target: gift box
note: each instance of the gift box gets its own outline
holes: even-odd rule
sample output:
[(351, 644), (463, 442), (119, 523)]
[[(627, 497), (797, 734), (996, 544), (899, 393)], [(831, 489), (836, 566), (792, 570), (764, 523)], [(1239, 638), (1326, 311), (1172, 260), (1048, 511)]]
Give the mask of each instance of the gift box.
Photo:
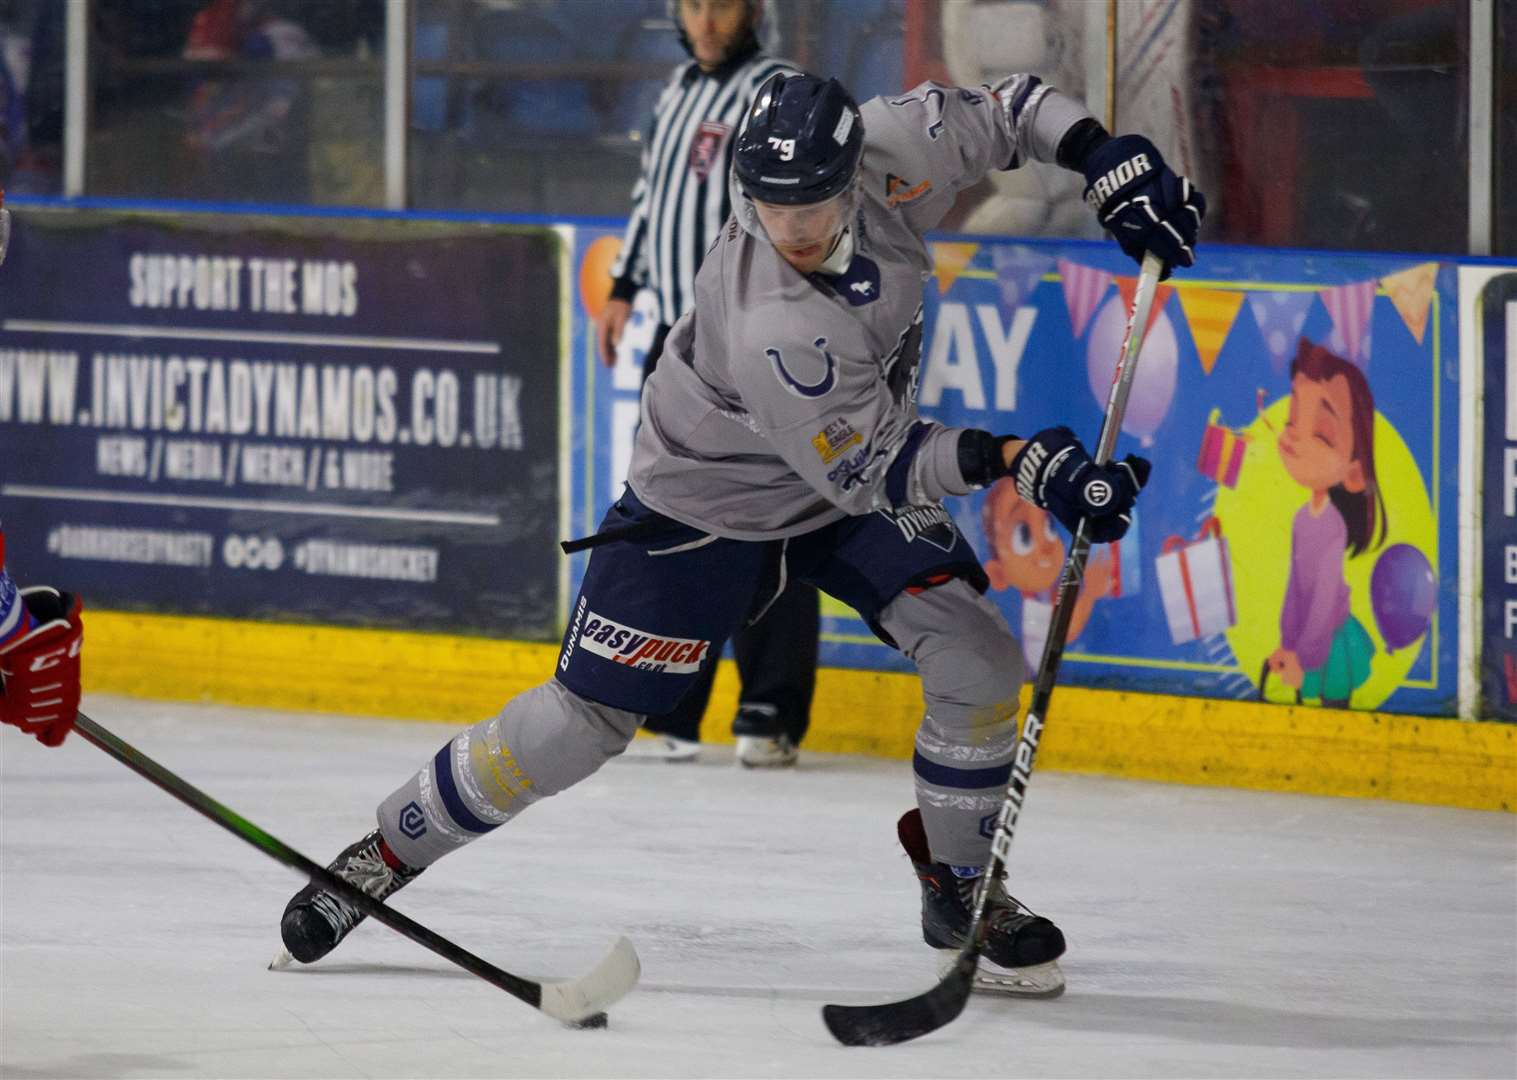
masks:
[(1219, 409), (1213, 409), (1209, 415), (1197, 462), (1198, 472), (1230, 488), (1236, 487), (1248, 442), (1247, 437), (1221, 424)]
[(1131, 524), (1123, 537), (1109, 545), (1113, 568), (1113, 584), (1110, 597), (1117, 598), (1133, 596), (1139, 593), (1141, 586), (1141, 562), (1139, 520), (1138, 508), (1134, 507), (1131, 512)]
[(1193, 541), (1172, 535), (1166, 539), (1156, 560), (1156, 575), (1172, 640), (1177, 645), (1222, 632), (1236, 624), (1228, 546), (1217, 518), (1208, 518)]

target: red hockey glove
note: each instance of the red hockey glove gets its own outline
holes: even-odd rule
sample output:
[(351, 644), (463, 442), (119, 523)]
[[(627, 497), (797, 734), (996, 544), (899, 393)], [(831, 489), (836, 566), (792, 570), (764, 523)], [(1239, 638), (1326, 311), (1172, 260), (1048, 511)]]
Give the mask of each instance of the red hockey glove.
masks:
[(83, 635), (80, 599), (46, 586), (20, 590), (20, 598), (33, 618), (34, 628), (22, 637), (0, 648), (0, 722), (17, 726), (49, 747), (60, 745), (74, 725), (80, 700), (80, 657)]

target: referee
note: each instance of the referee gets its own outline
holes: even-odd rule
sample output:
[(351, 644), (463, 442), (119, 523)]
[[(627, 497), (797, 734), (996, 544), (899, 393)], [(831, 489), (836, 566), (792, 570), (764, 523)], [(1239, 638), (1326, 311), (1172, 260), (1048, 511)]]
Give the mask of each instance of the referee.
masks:
[[(735, 137), (759, 87), (775, 72), (791, 70), (790, 65), (762, 54), (757, 35), (765, 0), (674, 0), (673, 7), (682, 42), (694, 59), (677, 67), (656, 104), (620, 256), (612, 271), (614, 285), (599, 322), (597, 340), (601, 363), (611, 367), (636, 294), (645, 287), (656, 293), (659, 324), (644, 362), (643, 379), (654, 371), (670, 327), (692, 301), (698, 264), (731, 213), (728, 183)], [(737, 632), (732, 643), (743, 686), (733, 727), (739, 761), (746, 766), (791, 766), (808, 725), (817, 661), (819, 598), (816, 588), (796, 583), (785, 590), (758, 622)], [(715, 656), (673, 714), (649, 718), (644, 727), (664, 737), (646, 755), (678, 760), (696, 757), (700, 721), (708, 703), (717, 660)]]

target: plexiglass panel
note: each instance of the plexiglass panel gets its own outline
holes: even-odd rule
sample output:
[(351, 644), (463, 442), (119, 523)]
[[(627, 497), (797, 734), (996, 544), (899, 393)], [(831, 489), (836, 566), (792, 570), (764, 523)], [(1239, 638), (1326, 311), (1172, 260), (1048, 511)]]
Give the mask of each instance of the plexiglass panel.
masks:
[(92, 0), (93, 96), (87, 148), (87, 182), (90, 194), (237, 202), (375, 205), (383, 204), (382, 70), (384, 5), (378, 0)]
[(1517, 0), (1500, 0), (1497, 10), (1495, 93), (1496, 98), (1494, 119), (1496, 134), (1495, 235), (1494, 254), (1517, 255)]
[(57, 0), (0, 0), (0, 187), (12, 194), (57, 195), (62, 190), (63, 73), (63, 7)]
[[(1164, 94), (1149, 91), (1156, 79), (1164, 82), (1174, 108), (1171, 146), (1191, 137), (1212, 209), (1205, 234), (1212, 239), (1252, 244), (1451, 253), (1466, 250), (1468, 230), (1468, 124), (1469, 32), (1467, 0), (1315, 0), (1300, 5), (1238, 0), (1124, 0), (1120, 5), (1119, 124), (1123, 127), (1157, 119), (1128, 106), (1144, 99), (1162, 116)], [(1177, 19), (1190, 29), (1180, 34), (1169, 29)]]
[[(688, 60), (665, 0), (421, 0), (414, 8), (410, 173), (414, 205), (561, 214), (625, 215), (654, 101), (674, 66)], [(974, 84), (1017, 70), (1034, 70), (1078, 96), (1085, 96), (1083, 52), (1091, 5), (1081, 0), (768, 0), (761, 36), (768, 50), (812, 72), (838, 77), (859, 100), (898, 92), (926, 78)], [(948, 225), (993, 232), (1085, 234), (1092, 226), (1079, 208), (1078, 180), (1050, 170), (1027, 170), (1012, 176), (997, 175), (963, 201)]]
[[(1261, 0), (1117, 0), (1115, 129), (1143, 131), (1206, 191), (1212, 207), (1205, 238), (1251, 244), (1440, 252), (1464, 251), (1468, 232), (1469, 0), (1325, 0), (1283, 6)], [(383, 205), (383, 0), (90, 0), (91, 65), (86, 185), (87, 194), (242, 202)], [(614, 216), (625, 214), (652, 105), (671, 69), (685, 59), (666, 0), (416, 0), (406, 5), (411, 56), (408, 174), (412, 207)], [(1108, 3), (1103, 0), (768, 0), (762, 35), (768, 50), (814, 72), (838, 76), (859, 99), (902, 90), (924, 79), (977, 84), (1017, 70), (1033, 71), (1110, 120), (1104, 86)], [(61, 192), (66, 4), (61, 0), (0, 0), (0, 183), (14, 194)], [(973, 232), (1095, 236), (1076, 175), (1036, 168), (994, 175), (964, 198), (944, 226)], [(1517, 0), (1496, 0), (1495, 242), (1498, 253), (1517, 247)]]

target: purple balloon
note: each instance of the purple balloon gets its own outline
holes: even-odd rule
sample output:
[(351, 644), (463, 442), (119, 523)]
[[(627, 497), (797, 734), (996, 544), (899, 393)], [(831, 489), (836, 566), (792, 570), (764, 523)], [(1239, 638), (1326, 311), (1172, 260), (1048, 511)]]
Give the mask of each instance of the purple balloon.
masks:
[[(1121, 430), (1138, 437), (1142, 447), (1152, 446), (1155, 433), (1167, 415), (1176, 389), (1178, 366), (1178, 345), (1175, 329), (1167, 313), (1161, 312), (1154, 321), (1144, 341)], [(1120, 294), (1115, 294), (1100, 310), (1093, 321), (1087, 345), (1087, 370), (1090, 389), (1100, 407), (1104, 410), (1125, 335), (1128, 313)]]
[(1392, 651), (1415, 642), (1428, 630), (1437, 599), (1437, 577), (1422, 551), (1408, 544), (1396, 544), (1386, 549), (1378, 558), (1372, 572), (1370, 587), (1372, 609), (1382, 638)]

